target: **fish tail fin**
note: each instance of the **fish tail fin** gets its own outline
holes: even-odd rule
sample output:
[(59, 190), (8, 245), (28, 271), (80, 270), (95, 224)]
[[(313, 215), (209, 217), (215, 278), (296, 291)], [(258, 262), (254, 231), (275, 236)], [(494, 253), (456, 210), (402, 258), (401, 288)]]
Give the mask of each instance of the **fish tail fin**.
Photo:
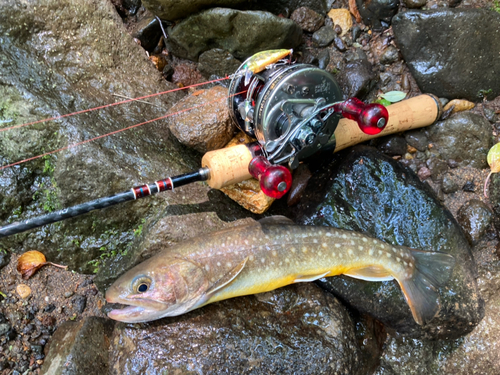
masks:
[(424, 325), (433, 319), (438, 313), (440, 308), (438, 288), (445, 285), (451, 276), (455, 262), (454, 257), (448, 254), (433, 252), (428, 252), (410, 249), (412, 255), (414, 259), (415, 268), (412, 276), (407, 279), (398, 280), (414, 318), (419, 325)]

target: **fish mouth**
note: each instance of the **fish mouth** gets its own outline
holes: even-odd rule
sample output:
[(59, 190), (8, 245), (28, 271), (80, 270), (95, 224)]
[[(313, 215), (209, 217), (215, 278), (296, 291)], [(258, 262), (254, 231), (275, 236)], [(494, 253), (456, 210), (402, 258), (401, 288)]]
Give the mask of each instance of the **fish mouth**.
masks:
[[(152, 301), (144, 299), (138, 299), (131, 301), (116, 297), (106, 296), (106, 300), (108, 304), (112, 309), (106, 313), (110, 319), (126, 323), (134, 323), (147, 322), (158, 318), (162, 313), (165, 308), (164, 304), (156, 301)], [(133, 304), (129, 303), (133, 301)]]

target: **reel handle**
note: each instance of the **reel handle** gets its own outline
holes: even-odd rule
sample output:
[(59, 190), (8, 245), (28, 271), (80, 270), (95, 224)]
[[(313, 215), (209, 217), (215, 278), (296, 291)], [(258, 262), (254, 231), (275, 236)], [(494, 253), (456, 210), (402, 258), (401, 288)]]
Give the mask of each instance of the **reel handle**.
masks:
[(269, 197), (278, 199), (282, 197), (287, 193), (291, 186), (292, 180), (291, 172), (285, 167), (281, 165), (272, 165), (264, 156), (255, 156), (248, 165), (248, 170), (253, 177), (259, 180), (262, 191)]
[(379, 134), (387, 126), (389, 115), (387, 109), (382, 105), (374, 103), (366, 104), (354, 97), (340, 103), (334, 105), (335, 110), (341, 113), (345, 118), (353, 120), (357, 122), (360, 129), (362, 131), (366, 134), (371, 135)]

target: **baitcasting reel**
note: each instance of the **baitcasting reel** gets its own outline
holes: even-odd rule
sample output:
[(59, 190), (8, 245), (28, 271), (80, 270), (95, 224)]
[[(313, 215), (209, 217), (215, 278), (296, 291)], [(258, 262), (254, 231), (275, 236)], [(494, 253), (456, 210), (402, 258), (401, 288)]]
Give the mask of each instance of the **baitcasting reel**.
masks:
[[(376, 104), (366, 105), (355, 97), (342, 102), (342, 96), (339, 86), (331, 74), (315, 66), (306, 64), (295, 64), (285, 60), (276, 64), (269, 65), (266, 69), (254, 75), (246, 86), (245, 81), (245, 67), (247, 62), (243, 63), (235, 73), (229, 87), (229, 97), (228, 102), (230, 114), (239, 128), (248, 135), (257, 139), (261, 150), (260, 154), (250, 163), (249, 172), (261, 181), (261, 186), (266, 194), (275, 197), (280, 197), (287, 192), (291, 184), (291, 175), (287, 168), (278, 166), (286, 163), (290, 169), (298, 168), (299, 162), (324, 148), (335, 148), (335, 131), (341, 116), (357, 121), (361, 130), (368, 134), (379, 134), (388, 122), (388, 113), (384, 106)], [(272, 180), (269, 192), (263, 184), (263, 180)]]

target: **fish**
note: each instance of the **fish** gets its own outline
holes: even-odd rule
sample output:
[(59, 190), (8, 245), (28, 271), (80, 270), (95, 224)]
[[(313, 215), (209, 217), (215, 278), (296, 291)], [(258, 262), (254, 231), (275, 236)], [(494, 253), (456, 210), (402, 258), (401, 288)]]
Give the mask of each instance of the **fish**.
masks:
[(255, 54), (248, 59), (247, 59), (242, 68), (242, 73), (240, 73), (246, 77), (244, 83), (247, 87), (253, 75), (262, 71), (272, 64), (277, 62), (285, 57), (293, 54), (293, 49), (279, 49), (277, 50), (273, 50), (263, 51)]
[(116, 303), (128, 306), (109, 311), (108, 318), (129, 323), (147, 322), (165, 317), (180, 315), (214, 302), (236, 297), (267, 292), (294, 283), (312, 281), (341, 274), (368, 281), (397, 280), (416, 322), (424, 326), (438, 314), (440, 307), (438, 288), (444, 286), (450, 277), (455, 261), (453, 256), (444, 253), (423, 251), (401, 246), (395, 246), (361, 233), (324, 226), (295, 225), (291, 220), (283, 217), (269, 217), (257, 222), (203, 235), (167, 248), (123, 274), (106, 291), (107, 303)]

